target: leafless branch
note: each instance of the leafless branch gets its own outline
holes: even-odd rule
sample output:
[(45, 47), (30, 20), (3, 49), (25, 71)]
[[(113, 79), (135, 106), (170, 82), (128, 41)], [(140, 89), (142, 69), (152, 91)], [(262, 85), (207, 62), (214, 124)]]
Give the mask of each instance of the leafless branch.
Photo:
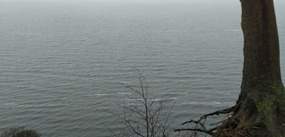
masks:
[[(214, 133), (213, 131), (214, 131), (218, 128), (218, 124), (222, 123), (223, 121), (218, 122), (213, 124), (210, 124), (211, 126), (216, 125), (216, 127), (209, 129), (206, 128), (205, 123), (206, 119), (210, 116), (218, 115), (223, 114), (229, 114), (233, 112), (237, 109), (239, 105), (238, 104), (236, 105), (231, 107), (223, 110), (219, 110), (208, 114), (203, 115), (199, 120), (192, 120), (192, 119), (181, 124), (184, 125), (190, 123), (194, 123), (196, 125), (195, 128), (188, 128), (176, 129), (174, 130), (175, 132), (186, 131), (200, 132), (205, 133), (211, 135), (215, 134)], [(202, 121), (203, 119), (203, 123)]]
[[(161, 136), (166, 137), (171, 130), (169, 130), (170, 125), (175, 121), (170, 119), (174, 105), (174, 103), (170, 109), (167, 109), (167, 105), (168, 101), (165, 99), (158, 101), (155, 100), (155, 98), (151, 99), (149, 97), (149, 86), (142, 72), (135, 68), (139, 74), (137, 76), (139, 87), (134, 87), (126, 84), (118, 83), (122, 85), (126, 88), (138, 95), (139, 99), (137, 99), (134, 97), (126, 95), (128, 99), (129, 98), (134, 99), (140, 104), (128, 105), (125, 102), (125, 100), (123, 105), (116, 103), (115, 104), (123, 109), (123, 115), (115, 114), (114, 112), (106, 111), (114, 116), (120, 119), (133, 136), (146, 137), (156, 137)], [(116, 134), (116, 137), (122, 136), (121, 132), (120, 134)], [(115, 135), (115, 132), (111, 132), (112, 135)], [(132, 136), (129, 133), (128, 136)], [(110, 132), (110, 128), (109, 129)]]

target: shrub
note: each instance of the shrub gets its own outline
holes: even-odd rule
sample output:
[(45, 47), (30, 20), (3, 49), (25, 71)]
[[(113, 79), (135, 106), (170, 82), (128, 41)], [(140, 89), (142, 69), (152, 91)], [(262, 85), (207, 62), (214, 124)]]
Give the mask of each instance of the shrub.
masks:
[(9, 128), (11, 129), (7, 129), (3, 131), (0, 137), (40, 137), (41, 135), (35, 131), (30, 129), (20, 128)]

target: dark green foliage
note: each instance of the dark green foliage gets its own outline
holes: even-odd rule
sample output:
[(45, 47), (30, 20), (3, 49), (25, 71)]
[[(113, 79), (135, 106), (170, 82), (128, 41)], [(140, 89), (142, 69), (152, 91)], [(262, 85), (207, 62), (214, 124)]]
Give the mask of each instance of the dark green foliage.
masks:
[(35, 131), (30, 129), (20, 128), (9, 128), (11, 129), (7, 129), (3, 131), (0, 137), (39, 137), (42, 136)]

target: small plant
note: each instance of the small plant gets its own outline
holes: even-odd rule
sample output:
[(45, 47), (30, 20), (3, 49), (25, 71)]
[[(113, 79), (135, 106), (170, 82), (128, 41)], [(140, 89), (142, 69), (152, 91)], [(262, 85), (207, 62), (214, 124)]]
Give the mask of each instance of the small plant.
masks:
[(35, 131), (30, 129), (20, 128), (9, 128), (11, 129), (7, 129), (3, 131), (0, 137), (39, 137), (42, 136)]
[(129, 137), (133, 136), (144, 137), (168, 137), (171, 130), (169, 129), (170, 125), (174, 122), (175, 119), (171, 118), (172, 111), (174, 104), (169, 108), (167, 106), (168, 101), (166, 99), (158, 100), (154, 98), (149, 98), (149, 86), (145, 78), (140, 71), (136, 69), (138, 72), (137, 79), (138, 77), (139, 87), (136, 88), (132, 86), (120, 83), (125, 87), (135, 93), (139, 98), (139, 99), (129, 96), (126, 97), (136, 100), (137, 104), (128, 104), (125, 102), (121, 105), (117, 103), (114, 103), (118, 106), (122, 108), (123, 114), (120, 115), (116, 113), (107, 111), (119, 119), (118, 123), (124, 124), (124, 130), (122, 130), (118, 133), (114, 133), (110, 127), (108, 128), (112, 135), (110, 136), (121, 137)]

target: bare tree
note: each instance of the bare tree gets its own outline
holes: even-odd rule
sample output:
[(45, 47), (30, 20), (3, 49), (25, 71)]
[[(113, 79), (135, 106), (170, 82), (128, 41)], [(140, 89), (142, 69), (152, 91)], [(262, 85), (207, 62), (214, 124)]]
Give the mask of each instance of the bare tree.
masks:
[(167, 107), (168, 100), (164, 99), (149, 98), (149, 86), (146, 80), (141, 71), (136, 69), (138, 73), (137, 78), (139, 83), (139, 87), (136, 87), (120, 83), (126, 88), (134, 93), (138, 98), (131, 96), (126, 96), (130, 99), (135, 99), (137, 103), (133, 104), (128, 104), (124, 101), (123, 105), (116, 103), (115, 104), (120, 107), (123, 111), (121, 115), (110, 111), (107, 111), (120, 120), (116, 122), (123, 124), (126, 127), (118, 133), (114, 133), (110, 127), (108, 128), (112, 135), (118, 137), (124, 136), (131, 137), (129, 136), (148, 137), (167, 137), (172, 130), (170, 129), (170, 125), (174, 122), (175, 118), (171, 118), (172, 110), (174, 106), (174, 102), (170, 107)]

